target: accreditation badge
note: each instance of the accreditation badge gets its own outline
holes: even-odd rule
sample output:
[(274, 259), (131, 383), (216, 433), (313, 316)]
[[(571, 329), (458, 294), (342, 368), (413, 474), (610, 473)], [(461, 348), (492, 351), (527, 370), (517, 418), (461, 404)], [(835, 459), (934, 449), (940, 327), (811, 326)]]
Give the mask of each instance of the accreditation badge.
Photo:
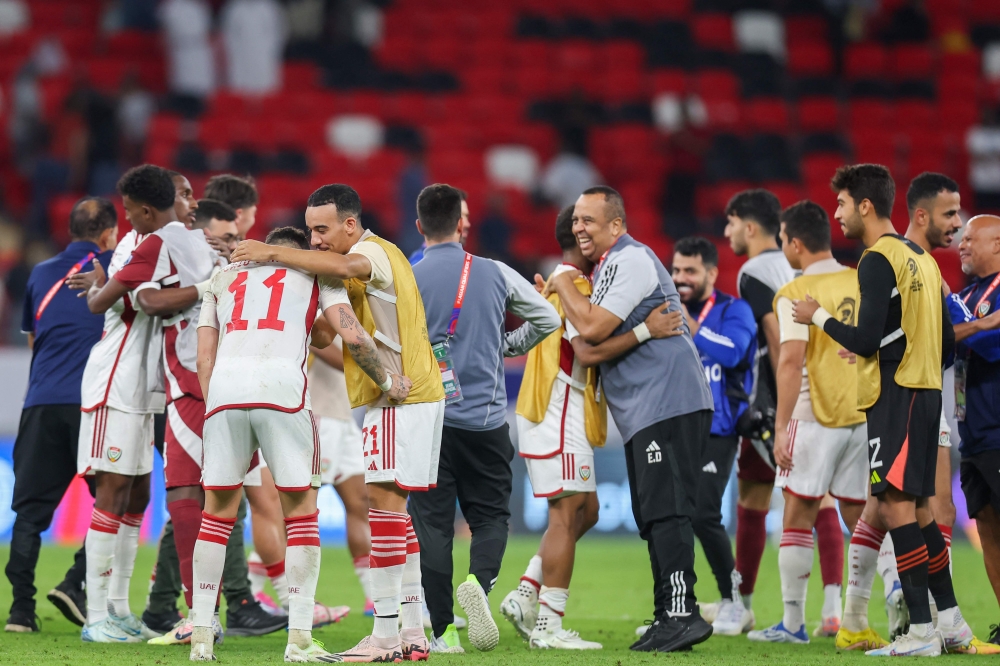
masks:
[(432, 350), (440, 369), (445, 396), (445, 404), (448, 405), (460, 402), (463, 398), (461, 387), (454, 366), (454, 362), (450, 355), (450, 346), (448, 342), (441, 342), (432, 346)]

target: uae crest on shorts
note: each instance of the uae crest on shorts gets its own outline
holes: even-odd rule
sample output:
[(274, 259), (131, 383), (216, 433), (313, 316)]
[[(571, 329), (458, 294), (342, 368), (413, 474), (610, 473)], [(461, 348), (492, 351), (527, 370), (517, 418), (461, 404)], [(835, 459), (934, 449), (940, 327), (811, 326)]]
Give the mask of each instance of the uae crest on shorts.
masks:
[(122, 454), (121, 448), (116, 447), (109, 447), (107, 455), (109, 460), (113, 463), (117, 462), (120, 458)]
[(581, 465), (579, 468), (579, 474), (580, 478), (584, 481), (588, 481), (591, 476), (591, 467), (588, 465)]

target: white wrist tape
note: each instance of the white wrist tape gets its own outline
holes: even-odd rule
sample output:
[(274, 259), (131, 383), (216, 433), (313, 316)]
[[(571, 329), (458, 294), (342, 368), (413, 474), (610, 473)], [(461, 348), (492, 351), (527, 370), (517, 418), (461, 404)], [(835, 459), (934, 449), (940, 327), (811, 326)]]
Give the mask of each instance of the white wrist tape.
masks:
[(647, 326), (644, 321), (632, 329), (632, 330), (640, 344), (651, 339), (651, 335)]
[(387, 377), (385, 383), (378, 386), (385, 394), (391, 390), (393, 383), (392, 375), (387, 372)]
[(205, 292), (209, 289), (212, 279), (213, 278), (209, 278), (209, 279), (194, 285), (197, 291), (198, 297), (200, 299), (203, 297)]
[(813, 324), (822, 330), (825, 324), (833, 316), (828, 311), (821, 307), (817, 309), (812, 318)]

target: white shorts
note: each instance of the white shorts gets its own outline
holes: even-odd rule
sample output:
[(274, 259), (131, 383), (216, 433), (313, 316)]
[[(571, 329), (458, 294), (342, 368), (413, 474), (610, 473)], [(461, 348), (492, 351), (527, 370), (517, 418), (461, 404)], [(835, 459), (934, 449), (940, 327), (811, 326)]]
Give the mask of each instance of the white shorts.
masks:
[(127, 476), (138, 476), (150, 473), (153, 467), (153, 425), (154, 415), (150, 413), (131, 413), (104, 406), (89, 412), (82, 412), (78, 448), (78, 475), (92, 474), (97, 471), (114, 473)]
[[(560, 418), (553, 418), (548, 412), (542, 421), (536, 424), (517, 415), (518, 438), (520, 454), (525, 460), (531, 486), (535, 497), (557, 498), (578, 493), (596, 492), (596, 480), (593, 450), (587, 439), (582, 418), (562, 420), (560, 407)], [(537, 457), (526, 451), (545, 449), (536, 446), (543, 444), (543, 440), (549, 442), (548, 446), (562, 447), (560, 452), (544, 457)]]
[(568, 383), (558, 380), (554, 382), (547, 409), (541, 422), (535, 423), (520, 416), (516, 417), (518, 436), (518, 449), (521, 456), (528, 458), (547, 458), (561, 451), (582, 454), (591, 454), (592, 450), (584, 428), (585, 410), (585, 399), (582, 391), (572, 389)]
[(259, 449), (257, 453), (256, 464), (252, 458), (250, 465), (250, 470), (245, 474), (243, 485), (251, 487), (260, 487), (262, 484), (262, 470), (267, 467), (266, 461), (262, 458)]
[(827, 428), (817, 422), (792, 420), (789, 425), (790, 441), (793, 469), (789, 471), (779, 470), (775, 485), (798, 497), (817, 501), (829, 492), (835, 498), (852, 503), (865, 503), (868, 495), (869, 472), (867, 427), (865, 423), (843, 428)]
[(951, 448), (951, 429), (946, 419), (943, 406), (942, 408), (940, 423), (939, 439), (938, 443), (939, 447)]
[(337, 484), (351, 477), (365, 474), (365, 463), (362, 447), (362, 432), (353, 420), (344, 420), (326, 417), (316, 417), (321, 447), (321, 477), (324, 484)]
[(437, 402), (409, 404), (392, 407), (369, 409), (366, 413), (362, 432), (366, 483), (394, 482), (404, 490), (426, 490), (436, 486), (439, 461), (445, 402), (441, 400)]
[(227, 490), (239, 488), (244, 483), (254, 452), (260, 449), (263, 458), (267, 459), (277, 489), (286, 492), (297, 492), (319, 487), (321, 483), (319, 468), (320, 450), (317, 430), (310, 411), (304, 409), (291, 413), (268, 409), (227, 409), (214, 414), (206, 420), (204, 431), (204, 462), (202, 482), (204, 489)]

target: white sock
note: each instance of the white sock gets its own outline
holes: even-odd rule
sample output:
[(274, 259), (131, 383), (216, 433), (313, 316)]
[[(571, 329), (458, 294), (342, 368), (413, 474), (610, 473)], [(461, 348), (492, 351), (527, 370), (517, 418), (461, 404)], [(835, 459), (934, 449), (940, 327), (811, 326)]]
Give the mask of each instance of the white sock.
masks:
[(252, 594), (255, 596), (264, 591), (265, 586), (268, 580), (267, 571), (262, 559), (255, 550), (248, 556), (248, 566), (249, 572), (248, 576), (251, 586)]
[(879, 551), (877, 567), (878, 575), (882, 578), (883, 582), (884, 593), (887, 599), (891, 592), (895, 584), (899, 582), (896, 560), (892, 538), (887, 532)]
[(413, 528), (411, 518), (407, 515), (406, 522), (406, 558), (401, 581), (401, 617), (403, 630), (415, 629), (423, 633), (422, 604), (423, 599), (422, 592), (419, 544)]
[(194, 627), (211, 627), (219, 594), (224, 566), (226, 549), (229, 538), (236, 520), (219, 518), (203, 512), (201, 526), (194, 550), (192, 567), (193, 575), (192, 607), (190, 617)]
[(128, 597), (131, 578), (134, 569), (143, 514), (126, 514), (122, 517), (114, 548), (113, 568), (108, 587), (108, 598), (109, 612), (119, 618), (125, 618), (131, 615)]
[(85, 540), (86, 562), (87, 622), (92, 625), (104, 620), (108, 617), (107, 599), (116, 542), (121, 520), (120, 516), (95, 508), (92, 513), (92, 521)]
[(370, 553), (353, 559), (354, 570), (364, 593), (366, 601), (371, 601), (370, 567)]
[(289, 628), (312, 632), (316, 588), (318, 583), (321, 557), (317, 511), (310, 515), (285, 519), (287, 538), (286, 556), (287, 568), (287, 581), (286, 590), (289, 613)]
[(408, 518), (406, 514), (373, 509), (369, 509), (369, 518), (372, 534), (372, 547), (370, 565), (371, 590), (375, 611), (373, 638), (382, 639), (384, 643), (394, 640), (398, 642), (398, 620), (403, 574), (406, 562), (406, 522)]
[(965, 622), (964, 618), (958, 606), (954, 607), (938, 613), (936, 625), (939, 630), (944, 631), (950, 631), (961, 627)]
[(858, 632), (868, 629), (868, 605), (877, 568), (878, 555), (884, 540), (885, 533), (875, 529), (863, 521), (859, 520), (850, 541), (848, 556), (848, 584), (845, 596), (845, 605), (842, 625), (847, 631)]
[(920, 640), (928, 640), (934, 635), (935, 629), (933, 623), (926, 623), (918, 624), (910, 623), (909, 635)]
[(537, 554), (532, 556), (521, 580), (529, 579), (529, 581), (535, 583), (536, 590), (539, 590), (544, 583), (543, 579), (542, 558)]
[(562, 629), (562, 619), (564, 615), (569, 593), (568, 589), (562, 588), (552, 588), (543, 586), (539, 594), (539, 610), (535, 628), (540, 631), (557, 632)]
[(835, 617), (841, 620), (842, 616), (842, 586), (837, 584), (824, 585), (824, 602), (821, 617), (826, 618)]
[(812, 568), (814, 544), (812, 530), (785, 529), (781, 537), (778, 560), (784, 606), (783, 625), (790, 632), (797, 632), (804, 624), (805, 604), (810, 573)]

